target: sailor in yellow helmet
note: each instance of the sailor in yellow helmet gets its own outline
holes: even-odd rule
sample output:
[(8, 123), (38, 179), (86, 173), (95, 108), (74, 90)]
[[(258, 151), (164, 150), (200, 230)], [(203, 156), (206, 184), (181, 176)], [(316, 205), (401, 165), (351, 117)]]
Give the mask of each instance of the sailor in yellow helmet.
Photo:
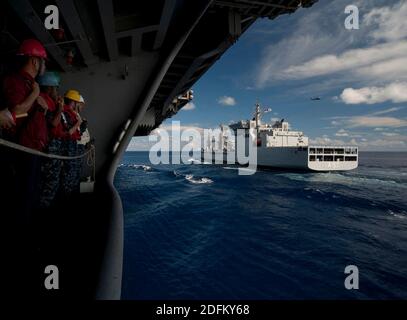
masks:
[(65, 98), (68, 99), (72, 101), (79, 102), (77, 103), (81, 102), (81, 97), (80, 93), (76, 90), (68, 90), (65, 94)]
[[(66, 137), (63, 148), (66, 156), (78, 156), (78, 151), (77, 143), (81, 137), (80, 128), (82, 123), (82, 119), (77, 111), (77, 106), (81, 101), (81, 94), (76, 90), (68, 90), (64, 96), (65, 103), (64, 110), (62, 114), (62, 119), (66, 134)], [(63, 198), (69, 198), (79, 192), (80, 185), (79, 174), (80, 169), (78, 166), (80, 162), (75, 159), (65, 161), (62, 172), (61, 190)]]
[(81, 96), (79, 92), (75, 90), (69, 90), (64, 95), (65, 99), (65, 103), (63, 115), (64, 115), (65, 127), (66, 130), (69, 135), (67, 140), (72, 140), (76, 141), (80, 139), (79, 129), (82, 122), (81, 118), (77, 112), (77, 106), (81, 101)]

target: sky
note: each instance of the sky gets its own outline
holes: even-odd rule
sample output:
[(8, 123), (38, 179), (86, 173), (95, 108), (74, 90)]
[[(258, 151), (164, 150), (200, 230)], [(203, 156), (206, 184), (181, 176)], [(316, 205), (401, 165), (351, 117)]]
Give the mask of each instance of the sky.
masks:
[[(264, 109), (271, 108), (273, 112), (265, 113), (262, 121), (269, 122), (283, 118), (290, 123), (292, 129), (303, 131), (312, 144), (331, 145), (358, 145), (360, 150), (381, 151), (407, 151), (407, 0), (370, 0), (321, 0), (308, 9), (301, 8), (291, 15), (283, 15), (275, 19), (258, 19), (240, 38), (203, 76), (193, 87), (194, 97), (191, 103), (161, 125), (160, 130), (169, 128), (173, 120), (180, 121), (181, 128), (214, 128), (221, 124), (251, 118), (257, 99)], [(346, 29), (344, 23), (349, 14), (345, 13), (345, 7), (351, 3), (359, 9), (359, 29)], [(148, 137), (135, 137), (130, 144), (128, 150), (148, 150)], [(310, 100), (318, 96), (321, 100)]]

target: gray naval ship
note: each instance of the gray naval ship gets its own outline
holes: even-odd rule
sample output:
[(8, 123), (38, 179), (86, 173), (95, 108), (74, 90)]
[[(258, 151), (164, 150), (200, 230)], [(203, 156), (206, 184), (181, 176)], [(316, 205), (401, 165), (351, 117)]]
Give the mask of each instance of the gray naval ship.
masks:
[[(50, 58), (47, 64), (47, 70), (60, 70), (62, 81), (60, 92), (76, 87), (86, 98), (87, 106), (84, 111), (95, 146), (95, 178), (84, 192), (68, 203), (60, 203), (53, 213), (59, 220), (51, 219), (45, 233), (49, 232), (45, 247), (40, 248), (39, 258), (27, 260), (27, 268), (37, 286), (39, 296), (49, 298), (120, 299), (122, 283), (123, 245), (123, 212), (121, 200), (113, 184), (115, 173), (121, 158), (133, 136), (147, 135), (165, 120), (178, 112), (191, 98), (189, 91), (194, 84), (238, 39), (259, 17), (273, 19), (285, 14), (291, 14), (301, 7), (308, 8), (318, 0), (163, 0), (141, 1), (109, 0), (53, 0), (59, 11), (59, 28), (52, 30), (45, 28), (44, 22), (48, 15), (43, 10), (50, 2), (43, 0), (2, 0), (0, 9), (1, 33), (0, 37), (1, 73), (8, 68), (7, 62), (24, 39), (35, 38), (44, 44)], [(60, 290), (44, 290), (44, 267), (51, 264), (59, 267)]]
[(291, 130), (289, 123), (283, 119), (277, 120), (272, 124), (264, 123), (261, 118), (265, 111), (272, 111), (270, 110), (261, 111), (259, 102), (256, 104), (253, 120), (242, 120), (238, 122), (227, 125), (229, 126), (221, 125), (217, 135), (209, 136), (205, 142), (201, 154), (201, 160), (207, 163), (213, 163), (240, 164), (238, 160), (238, 146), (237, 142), (240, 136), (244, 150), (249, 150), (249, 145), (255, 146), (254, 152), (256, 152), (256, 165), (260, 167), (308, 171), (346, 171), (356, 169), (358, 165), (358, 147), (353, 145), (345, 146), (333, 145), (309, 145), (309, 138), (301, 131)]

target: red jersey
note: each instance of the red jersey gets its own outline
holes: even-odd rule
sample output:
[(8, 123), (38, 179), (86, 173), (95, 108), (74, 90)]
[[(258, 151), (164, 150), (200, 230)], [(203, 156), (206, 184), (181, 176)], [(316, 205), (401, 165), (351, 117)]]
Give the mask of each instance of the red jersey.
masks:
[[(28, 109), (28, 116), (16, 119), (16, 126), (9, 130), (8, 135), (11, 139), (27, 147), (42, 151), (46, 146), (48, 138), (47, 128), (44, 111), (35, 103)], [(4, 79), (3, 88), (6, 105), (15, 118), (15, 107), (19, 104), (25, 101), (27, 97), (31, 94), (34, 81), (31, 75), (30, 75), (24, 71), (19, 72), (8, 76)]]
[[(77, 118), (77, 114), (70, 106), (66, 105), (64, 105), (63, 114), (63, 120), (66, 131), (68, 131), (78, 122)], [(70, 136), (68, 132), (68, 136), (67, 139), (76, 141), (80, 140), (81, 134), (79, 128), (71, 135)]]
[[(26, 98), (31, 94), (32, 90), (32, 85), (35, 79), (29, 74), (24, 71), (20, 71), (20, 72), (12, 74), (8, 76), (4, 80), (3, 85), (3, 89), (6, 106), (4, 107), (8, 108), (16, 122), (15, 128), (10, 129), (10, 134), (15, 135), (18, 130), (24, 122), (25, 117), (16, 119), (15, 109), (16, 105), (17, 105), (25, 101)], [(30, 109), (32, 109), (32, 105)]]
[(57, 107), (54, 100), (46, 93), (42, 92), (41, 91), (40, 95), (46, 102), (48, 106), (48, 110), (46, 115), (49, 131), (48, 129), (49, 138), (52, 139), (66, 139), (68, 136), (67, 132), (64, 129), (64, 127), (62, 123), (62, 117), (61, 115), (61, 119), (57, 125), (58, 126), (54, 126), (52, 123), (57, 112)]

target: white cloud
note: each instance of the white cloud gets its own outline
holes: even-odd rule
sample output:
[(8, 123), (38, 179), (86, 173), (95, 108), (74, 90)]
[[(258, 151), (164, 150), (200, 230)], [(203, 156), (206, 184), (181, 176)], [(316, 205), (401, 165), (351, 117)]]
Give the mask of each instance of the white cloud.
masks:
[(407, 2), (400, 1), (392, 7), (388, 7), (376, 8), (372, 10), (364, 16), (364, 23), (368, 26), (373, 25), (378, 26), (378, 29), (370, 33), (372, 38), (379, 40), (383, 40), (392, 41), (401, 39), (407, 37)]
[[(407, 78), (405, 65), (407, 52), (407, 41), (401, 41), (396, 43), (389, 43), (381, 44), (371, 47), (359, 49), (354, 49), (348, 50), (343, 53), (338, 55), (332, 54), (320, 56), (299, 65), (290, 66), (286, 69), (281, 71), (279, 75), (280, 79), (302, 79), (347, 71), (353, 73), (357, 73), (366, 77), (376, 74), (388, 75), (404, 78)], [(379, 63), (387, 63), (385, 69), (374, 65)], [(393, 63), (390, 69), (388, 63)]]
[[(343, 27), (343, 21), (342, 16), (337, 23), (331, 23), (339, 17), (338, 13), (342, 13), (347, 4), (346, 0), (338, 0), (334, 2), (328, 2), (318, 1), (311, 9), (299, 10), (295, 15), (281, 17), (281, 25), (277, 24), (280, 29), (281, 40), (276, 43), (274, 38), (270, 38), (270, 44), (263, 50), (259, 65), (255, 70), (254, 80), (256, 88), (262, 88), (272, 84), (275, 81), (281, 80), (281, 75), (285, 70), (291, 66), (299, 65), (308, 61), (317, 56), (323, 55), (344, 50), (354, 41), (354, 36), (358, 36), (359, 33), (354, 33), (351, 38), (348, 31)], [(358, 5), (362, 3), (361, 1), (353, 1), (353, 4)], [(291, 34), (286, 31), (290, 29), (294, 30)]]
[(236, 105), (236, 101), (235, 98), (234, 98), (230, 96), (223, 96), (219, 98), (218, 101), (219, 104), (228, 106), (232, 106)]
[(393, 107), (391, 108), (375, 112), (370, 115), (380, 115), (394, 112), (403, 109), (400, 107)]
[[(373, 130), (377, 132), (380, 131), (384, 131), (388, 128), (396, 128), (407, 127), (407, 119), (388, 116), (381, 116), (383, 115), (397, 111), (403, 109), (402, 107), (393, 107), (378, 111), (368, 114), (364, 115), (352, 116), (338, 116), (326, 118), (326, 120), (331, 120), (331, 125), (336, 126), (336, 127), (341, 126), (346, 128), (365, 127), (370, 128), (374, 128)], [(336, 136), (343, 136), (340, 134), (349, 133), (349, 137), (356, 137), (362, 133), (356, 135), (344, 130), (345, 129), (341, 129), (337, 132)]]
[(196, 106), (193, 102), (191, 102), (187, 103), (187, 104), (183, 106), (181, 110), (190, 111), (188, 110), (193, 110), (197, 107)]
[(348, 132), (346, 130), (342, 129), (341, 129), (339, 130), (337, 131), (339, 132), (336, 132), (335, 136), (340, 137), (345, 137), (349, 136)]
[(380, 150), (385, 151), (396, 150), (400, 150), (405, 151), (407, 147), (407, 136), (403, 136), (386, 136), (379, 138), (375, 138), (363, 140), (358, 140), (358, 145), (361, 150)]
[(344, 89), (340, 97), (343, 102), (347, 104), (372, 104), (379, 103), (387, 101), (391, 101), (395, 103), (406, 102), (407, 100), (407, 82), (395, 82), (383, 87), (366, 87), (358, 89), (348, 88)]
[(310, 139), (310, 143), (314, 145), (343, 145), (353, 145), (358, 146), (361, 151), (367, 150), (388, 151), (398, 151), (402, 150), (403, 151), (407, 150), (407, 136), (399, 135), (385, 135), (381, 137), (372, 137), (369, 139), (366, 138), (356, 139), (353, 138), (348, 140), (338, 139), (333, 139), (325, 135), (324, 136)]
[(390, 137), (396, 136), (400, 136), (399, 135), (398, 133), (386, 132), (382, 132), (382, 135)]
[(407, 120), (393, 117), (389, 117), (367, 116), (352, 116), (350, 117), (340, 117), (335, 121), (342, 125), (349, 127), (375, 127), (373, 128), (382, 127), (391, 127), (395, 128), (400, 127), (407, 127)]
[[(363, 67), (356, 69), (353, 75), (356, 78), (360, 80), (369, 80), (370, 82), (385, 81), (403, 80), (407, 79), (407, 57), (397, 57), (395, 58), (390, 58), (387, 60), (379, 62)], [(406, 51), (403, 53), (407, 55)]]
[(380, 8), (374, 5), (379, 1), (356, 1), (352, 3), (360, 8), (360, 12), (367, 12), (361, 19), (361, 26), (359, 31), (348, 31), (343, 26), (343, 19), (338, 12), (343, 12), (343, 8), (349, 3), (344, 0), (340, 0), (333, 2), (318, 2), (311, 10), (307, 11), (296, 21), (292, 21), (295, 31), (278, 42), (267, 47), (264, 52), (256, 73), (256, 84), (259, 89), (278, 81), (306, 79), (319, 76), (334, 76), (330, 81), (321, 86), (321, 81), (316, 85), (312, 82), (309, 86), (320, 91), (332, 89), (335, 85), (358, 82), (366, 86), (382, 85), (384, 81), (397, 81), (407, 80), (407, 6), (407, 2), (403, 0), (393, 5)]

